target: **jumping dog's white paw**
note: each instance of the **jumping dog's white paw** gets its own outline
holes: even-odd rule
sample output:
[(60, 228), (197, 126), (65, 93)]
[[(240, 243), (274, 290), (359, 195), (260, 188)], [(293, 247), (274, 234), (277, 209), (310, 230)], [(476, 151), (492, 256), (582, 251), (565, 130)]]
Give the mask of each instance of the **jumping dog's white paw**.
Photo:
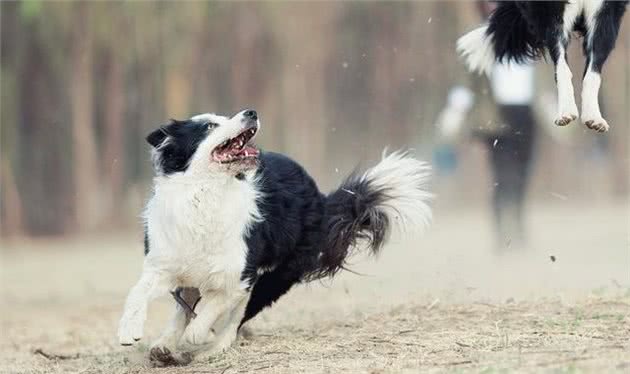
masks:
[(586, 127), (601, 133), (606, 132), (608, 131), (610, 127), (604, 119), (599, 116), (598, 116), (594, 118), (593, 117), (589, 118), (583, 118), (586, 116), (583, 116), (582, 121)]
[(554, 122), (556, 126), (565, 126), (569, 124), (576, 119), (577, 119), (577, 111), (570, 113), (563, 113), (559, 115), (558, 116)]

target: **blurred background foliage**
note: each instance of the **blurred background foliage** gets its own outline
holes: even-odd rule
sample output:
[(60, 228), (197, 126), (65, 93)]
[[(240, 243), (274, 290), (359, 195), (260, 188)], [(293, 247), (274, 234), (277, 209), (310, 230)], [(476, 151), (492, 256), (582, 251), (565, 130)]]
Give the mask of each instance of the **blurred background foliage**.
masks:
[[(412, 147), (423, 157), (430, 157), (435, 138), (433, 123), (450, 88), (469, 79), (453, 49), (458, 36), (481, 22), (471, 2), (439, 1), (405, 2), (144, 2), (88, 2), (24, 1), (1, 3), (1, 230), (3, 236), (46, 236), (72, 234), (101, 230), (138, 230), (139, 213), (148, 194), (152, 174), (144, 135), (170, 118), (182, 118), (202, 112), (232, 113), (247, 106), (259, 110), (264, 125), (258, 141), (262, 147), (288, 153), (307, 167), (327, 190), (360, 162), (375, 161), (384, 147)], [(630, 53), (627, 19), (617, 47), (605, 69), (603, 100), (612, 131), (602, 137), (575, 124), (558, 138), (542, 131), (538, 144), (532, 196), (539, 201), (551, 200), (558, 196), (586, 196), (590, 199), (626, 199), (628, 188), (628, 121), (630, 117)], [(483, 149), (471, 142), (459, 146), (462, 162), (455, 176), (435, 182), (440, 204), (455, 209), (487, 200), (490, 183)], [(573, 43), (571, 57), (577, 93), (583, 64), (578, 43)], [(540, 63), (539, 92), (554, 88), (551, 68)], [(541, 121), (543, 128), (551, 127), (550, 121)]]

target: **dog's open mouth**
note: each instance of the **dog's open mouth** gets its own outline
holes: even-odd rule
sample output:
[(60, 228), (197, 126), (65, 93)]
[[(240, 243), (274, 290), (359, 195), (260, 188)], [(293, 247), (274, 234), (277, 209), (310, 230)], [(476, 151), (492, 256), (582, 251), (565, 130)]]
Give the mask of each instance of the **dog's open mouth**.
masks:
[(255, 161), (259, 154), (259, 151), (251, 142), (258, 130), (258, 126), (254, 126), (247, 128), (235, 137), (227, 140), (215, 148), (212, 153), (213, 160), (220, 163), (231, 163), (245, 161)]

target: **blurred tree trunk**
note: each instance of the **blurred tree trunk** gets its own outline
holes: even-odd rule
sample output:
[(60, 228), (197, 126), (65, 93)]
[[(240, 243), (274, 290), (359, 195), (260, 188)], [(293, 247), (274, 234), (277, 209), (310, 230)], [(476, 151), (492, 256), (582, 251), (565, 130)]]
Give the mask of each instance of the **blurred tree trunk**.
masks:
[(164, 93), (164, 106), (169, 117), (176, 118), (186, 118), (192, 113), (189, 113), (190, 109), (189, 103), (190, 99), (190, 85), (189, 74), (180, 66), (179, 66), (166, 70), (166, 77)]
[[(3, 24), (3, 28), (12, 25), (7, 35), (21, 35), (20, 43), (13, 44), (14, 49), (2, 58), (3, 88), (7, 88), (5, 78), (14, 80), (10, 93), (13, 103), (2, 102), (3, 120), (10, 120), (3, 123), (3, 156), (10, 155), (8, 167), (3, 165), (3, 182), (4, 206), (9, 214), (21, 216), (24, 231), (31, 235), (55, 235), (65, 232), (70, 205), (71, 186), (70, 182), (67, 127), (63, 121), (68, 116), (64, 109), (65, 97), (61, 93), (65, 82), (51, 60), (51, 51), (60, 51), (59, 46), (52, 48), (48, 41), (60, 35), (49, 23), (38, 22), (38, 13), (27, 16), (10, 7), (2, 9), (13, 12), (11, 19), (20, 21)], [(7, 118), (6, 105), (10, 105), (14, 114)]]
[[(19, 62), (19, 57), (23, 48), (14, 38), (0, 38), (0, 55), (3, 56), (1, 69), (0, 92), (0, 102), (2, 106), (0, 113), (1, 132), (0, 137), (2, 144), (0, 151), (0, 231), (1, 235), (19, 235), (23, 232), (22, 209), (20, 191), (17, 185), (17, 178), (14, 171), (15, 159), (19, 154), (16, 144), (19, 137), (19, 127), (15, 125), (19, 111), (19, 82), (16, 72)], [(18, 3), (6, 3), (1, 5), (0, 20), (0, 35), (11, 35), (19, 32)]]
[(261, 96), (262, 87), (262, 83), (264, 76), (263, 70), (256, 64), (263, 62), (266, 56), (264, 56), (264, 50), (260, 48), (264, 31), (261, 23), (260, 10), (257, 5), (249, 5), (238, 12), (237, 29), (235, 33), (235, 39), (233, 56), (235, 61), (241, 61), (242, 63), (234, 64), (231, 70), (231, 83), (233, 94), (233, 100), (237, 106), (234, 110), (246, 109), (244, 107), (250, 107), (254, 109)]
[(90, 25), (89, 3), (77, 3), (71, 55), (70, 91), (71, 103), (71, 116), (73, 143), (74, 175), (74, 184), (76, 196), (75, 219), (79, 229), (92, 229), (99, 223), (100, 190), (99, 179), (100, 174), (98, 169), (93, 114), (93, 66), (92, 62), (93, 50), (93, 44)]
[(326, 68), (329, 67), (333, 45), (329, 42), (334, 39), (336, 19), (339, 15), (340, 4), (304, 3), (295, 3), (292, 9), (294, 15), (289, 22), (276, 22), (283, 28), (276, 30), (277, 36), (282, 41), (278, 44), (285, 46), (283, 66), (281, 70), (282, 90), (281, 98), (285, 108), (284, 121), (285, 147), (291, 155), (300, 161), (316, 176), (323, 176), (325, 170), (330, 173), (330, 169), (325, 169), (326, 147), (327, 136), (331, 126), (326, 108)]
[(114, 223), (116, 218), (120, 216), (121, 208), (120, 199), (122, 195), (125, 166), (124, 127), (125, 94), (124, 85), (124, 68), (121, 59), (116, 50), (113, 48), (108, 51), (109, 56), (108, 69), (106, 77), (104, 122), (105, 126), (104, 133), (104, 156), (102, 162), (103, 175), (108, 187), (108, 207), (103, 207), (108, 210), (107, 217), (110, 223)]
[(19, 235), (23, 233), (22, 208), (21, 199), (15, 176), (9, 160), (3, 158), (1, 165), (0, 178), (2, 181), (1, 195), (2, 207), (2, 224), (0, 227), (3, 235)]

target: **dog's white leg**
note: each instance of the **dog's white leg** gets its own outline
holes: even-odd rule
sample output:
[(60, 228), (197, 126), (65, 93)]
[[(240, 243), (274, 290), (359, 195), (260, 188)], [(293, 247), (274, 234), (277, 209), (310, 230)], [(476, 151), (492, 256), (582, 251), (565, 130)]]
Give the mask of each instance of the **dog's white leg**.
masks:
[(558, 115), (554, 123), (559, 126), (566, 126), (578, 117), (578, 109), (575, 100), (574, 89), (572, 83), (572, 73), (566, 59), (566, 54), (564, 46), (560, 43), (558, 47), (558, 56), (555, 69), (556, 69), (556, 79), (558, 95)]
[(181, 353), (176, 353), (176, 346), (184, 331), (189, 321), (187, 314), (181, 306), (177, 305), (176, 310), (171, 320), (158, 340), (151, 347), (149, 355), (150, 361), (157, 366), (173, 366), (186, 365), (192, 361), (193, 356), (185, 352)]
[(246, 294), (244, 290), (236, 290), (229, 292), (224, 290), (202, 293), (202, 298), (198, 306), (197, 317), (191, 321), (186, 329), (182, 338), (182, 342), (186, 348), (192, 351), (203, 349), (214, 339), (214, 334), (211, 330), (214, 324), (221, 315), (232, 308), (236, 302), (241, 300)]
[(189, 322), (189, 319), (184, 310), (181, 306), (177, 305), (174, 313), (169, 323), (158, 339), (153, 345), (155, 347), (159, 347), (174, 348), (181, 337), (185, 329)]
[(625, 4), (610, 2), (587, 2), (585, 11), (587, 30), (584, 46), (584, 53), (587, 57), (587, 66), (583, 80), (582, 99), (582, 121), (587, 127), (600, 132), (605, 132), (609, 130), (609, 125), (604, 119), (601, 113), (598, 97), (601, 84), (601, 73), (604, 65), (615, 45)]
[[(185, 352), (177, 353), (176, 348), (179, 341), (190, 321), (191, 316), (180, 304), (176, 304), (175, 311), (169, 323), (159, 338), (152, 345), (149, 356), (151, 361), (157, 366), (173, 366), (186, 365), (192, 361), (192, 355)], [(187, 304), (193, 308), (199, 297), (199, 293), (196, 289), (188, 288), (182, 291), (182, 297)]]
[(242, 299), (237, 301), (235, 306), (231, 310), (227, 311), (228, 314), (226, 323), (220, 330), (215, 332), (216, 336), (210, 350), (211, 354), (217, 354), (223, 352), (233, 344), (237, 337), (238, 333), (238, 329), (245, 313), (246, 306), (249, 299), (248, 297), (243, 297)]
[(138, 282), (130, 291), (126, 300), (123, 314), (119, 324), (118, 337), (121, 345), (131, 345), (142, 338), (144, 324), (146, 317), (148, 302), (153, 298), (167, 292), (169, 288), (169, 280), (163, 273), (146, 266)]
[(592, 70), (590, 66), (589, 66), (583, 80), (582, 95), (582, 121), (586, 126), (599, 132), (605, 132), (609, 130), (609, 126), (602, 116), (600, 109), (598, 97), (601, 84), (601, 77), (599, 73)]

